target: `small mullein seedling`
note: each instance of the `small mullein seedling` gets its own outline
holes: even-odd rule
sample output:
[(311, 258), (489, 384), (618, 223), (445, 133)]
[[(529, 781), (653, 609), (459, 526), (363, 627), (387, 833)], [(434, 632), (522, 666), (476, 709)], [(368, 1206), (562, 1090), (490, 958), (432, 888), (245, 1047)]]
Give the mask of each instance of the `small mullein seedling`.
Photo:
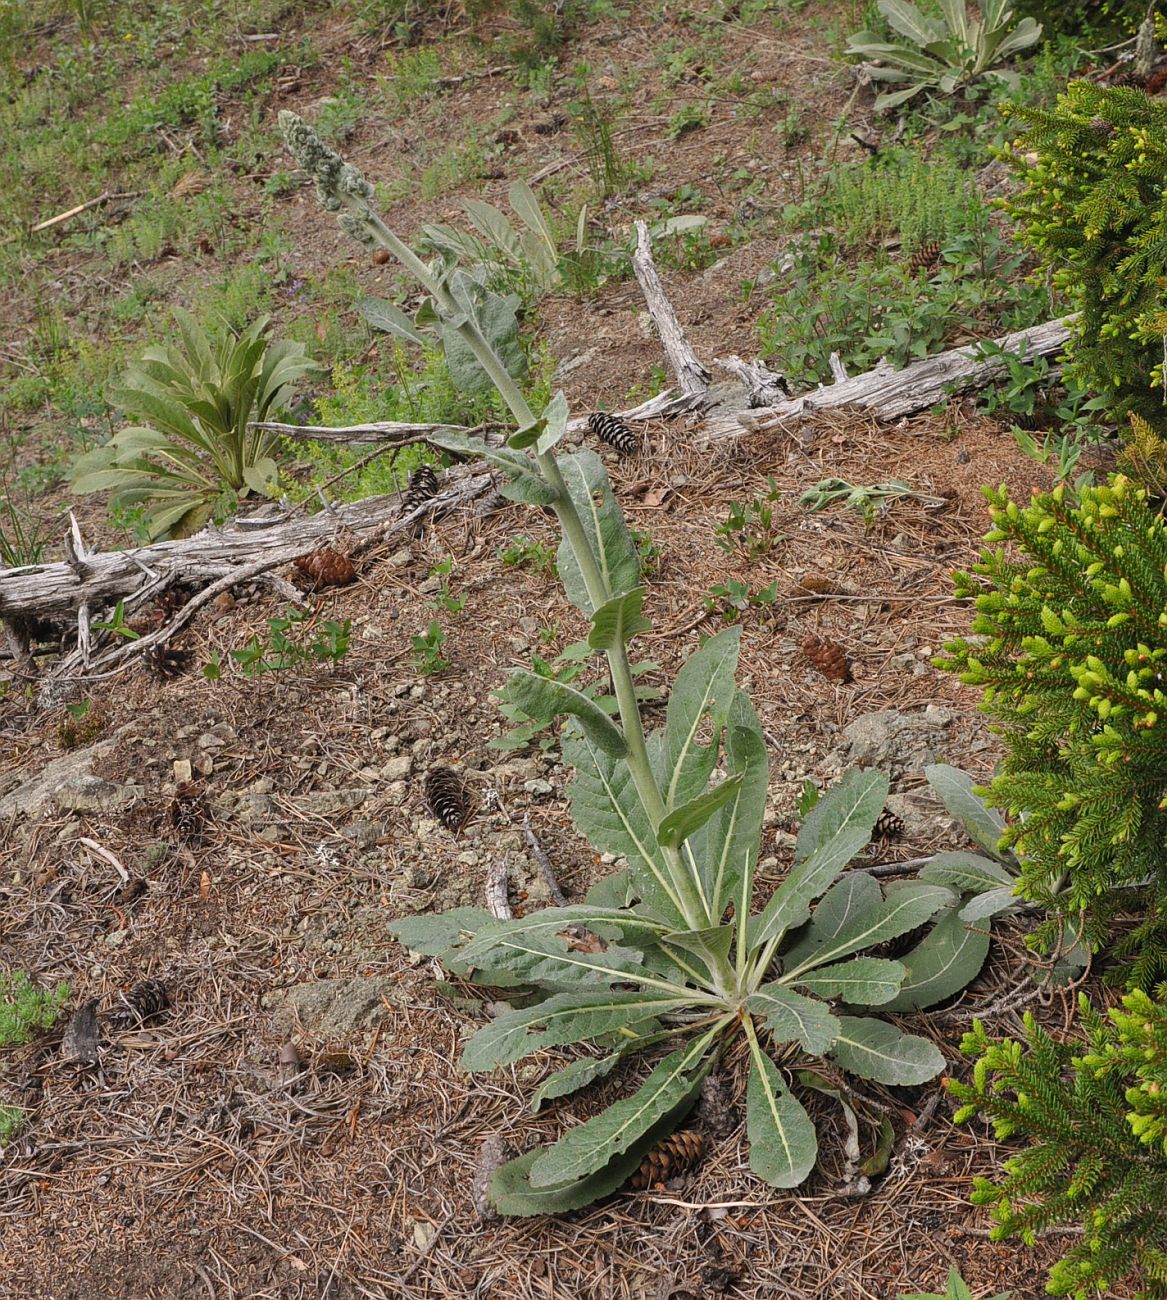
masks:
[[(646, 1153), (676, 1129), (696, 1103), (704, 1081), (727, 1050), (748, 1062), (747, 1127), (753, 1172), (774, 1186), (795, 1187), (808, 1177), (818, 1157), (817, 1132), (786, 1071), (792, 1057), (830, 1058), (834, 1069), (888, 1085), (917, 1085), (937, 1076), (945, 1062), (934, 1043), (878, 1016), (883, 1007), (931, 1005), (931, 991), (917, 987), (916, 946), (901, 963), (866, 951), (951, 915), (961, 901), (958, 890), (931, 881), (880, 882), (847, 864), (866, 846), (887, 794), (888, 780), (877, 772), (851, 772), (822, 797), (802, 826), (788, 876), (757, 912), (753, 900), (770, 775), (765, 736), (749, 700), (735, 685), (741, 629), (725, 629), (690, 656), (674, 680), (661, 726), (646, 734), (629, 659), (629, 643), (650, 628), (637, 553), (602, 460), (590, 448), (557, 455), (570, 412), (561, 392), (537, 415), (488, 340), (482, 303), (455, 271), (437, 275), (383, 223), (371, 206), (373, 187), (294, 114), (282, 112), (279, 121), (288, 149), (314, 178), (321, 201), (355, 239), (392, 252), (430, 295), (424, 310), (461, 338), (512, 411), (517, 428), (504, 449), (462, 433), (438, 432), (430, 439), (445, 450), (483, 460), (501, 473), (509, 499), (552, 508), (563, 531), (556, 563), (568, 599), (587, 619), (589, 650), (605, 659), (617, 712), (570, 685), (518, 668), (509, 679), (509, 696), (532, 717), (568, 717), (562, 757), (575, 774), (569, 792), (575, 823), (596, 850), (626, 859), (627, 870), (599, 881), (581, 903), (503, 921), (474, 906), (395, 921), (390, 930), (415, 952), (437, 956), (450, 971), (481, 985), (524, 986), (531, 1002), (494, 1018), (466, 1043), (460, 1063), (469, 1071), (489, 1071), (556, 1048), (591, 1042), (603, 1052), (572, 1060), (535, 1090), (533, 1105), (573, 1092), (646, 1049), (659, 1049), (631, 1095), (567, 1130), (555, 1145), (529, 1151), (492, 1172), (486, 1197), (499, 1214), (533, 1215), (579, 1208), (615, 1191), (639, 1168)], [(966, 982), (981, 964), (971, 961), (958, 972)]]
[(442, 655), (442, 651), (447, 635), (436, 620), (432, 620), (424, 632), (414, 636), (412, 640), (412, 664), (415, 672), (424, 675), (432, 675), (443, 671), (450, 666), (450, 661)]
[[(972, 1292), (955, 1268), (950, 1268), (945, 1293), (925, 1293), (919, 1292), (901, 1295), (897, 1300), (976, 1300)], [(992, 1300), (1011, 1300), (1013, 1292), (1004, 1292), (992, 1297)]]

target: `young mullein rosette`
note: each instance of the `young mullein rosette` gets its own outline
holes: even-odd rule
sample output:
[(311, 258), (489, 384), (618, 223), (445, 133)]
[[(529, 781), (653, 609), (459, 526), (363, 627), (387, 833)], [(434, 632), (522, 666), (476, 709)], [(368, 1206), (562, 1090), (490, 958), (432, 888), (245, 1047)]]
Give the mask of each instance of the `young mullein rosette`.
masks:
[(928, 936), (902, 961), (862, 955), (863, 950), (952, 915), (960, 895), (945, 883), (914, 881), (888, 886), (846, 864), (867, 844), (887, 793), (887, 779), (875, 772), (850, 773), (815, 806), (801, 829), (790, 874), (759, 913), (752, 906), (769, 773), (763, 732), (748, 698), (734, 686), (741, 629), (725, 629), (694, 653), (675, 678), (662, 727), (646, 736), (638, 709), (627, 643), (647, 629), (637, 553), (601, 462), (591, 451), (552, 455), (566, 427), (567, 406), (559, 393), (537, 419), (484, 334), (475, 299), (455, 272), (435, 274), (386, 228), (370, 207), (371, 188), (297, 119), (285, 112), (280, 121), (290, 147), (351, 234), (389, 248), (429, 291), (426, 318), (459, 335), (514, 412), (519, 428), (507, 448), (493, 449), (467, 437), (442, 437), (443, 446), (485, 459), (502, 472), (511, 499), (552, 506), (564, 530), (556, 561), (568, 597), (589, 620), (589, 647), (605, 656), (618, 708), (615, 717), (574, 687), (520, 670), (513, 673), (507, 695), (533, 717), (568, 715), (563, 758), (576, 772), (569, 792), (575, 822), (596, 849), (623, 857), (628, 869), (599, 882), (583, 902), (504, 922), (475, 907), (397, 922), (390, 928), (411, 950), (439, 956), (448, 969), (481, 984), (516, 989), (516, 1006), (479, 1031), (464, 1048), (463, 1066), (486, 1071), (553, 1047), (592, 1042), (603, 1054), (572, 1061), (537, 1089), (534, 1104), (565, 1095), (608, 1073), (639, 1050), (669, 1046), (632, 1095), (573, 1128), (551, 1148), (532, 1151), (493, 1173), (491, 1201), (504, 1214), (536, 1214), (581, 1206), (615, 1189), (633, 1172), (647, 1149), (682, 1121), (727, 1040), (744, 1034), (749, 1053), (748, 1120), (752, 1169), (775, 1186), (796, 1186), (810, 1173), (818, 1153), (814, 1126), (788, 1086), (789, 1069), (809, 1055), (883, 1084), (918, 1084), (939, 1074), (944, 1061), (934, 1044), (864, 1012), (874, 1006), (908, 1010), (948, 996), (975, 974), (984, 956), (960, 924), (930, 946)]

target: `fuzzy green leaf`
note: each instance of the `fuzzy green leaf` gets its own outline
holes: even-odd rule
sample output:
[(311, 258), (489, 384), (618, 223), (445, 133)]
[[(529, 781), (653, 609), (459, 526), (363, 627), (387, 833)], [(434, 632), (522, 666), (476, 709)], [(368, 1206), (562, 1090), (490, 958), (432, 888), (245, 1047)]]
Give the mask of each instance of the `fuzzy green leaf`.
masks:
[(716, 812), (736, 796), (742, 783), (742, 774), (727, 778), (717, 786), (669, 813), (659, 825), (657, 833), (659, 843), (664, 847), (675, 848), (713, 817)]
[(898, 996), (886, 1004), (886, 1010), (899, 1012), (921, 1009), (935, 1004), (961, 990), (979, 974), (988, 951), (990, 938), (987, 926), (972, 928), (964, 922), (955, 905), (943, 913), (919, 944), (901, 959), (908, 973)]
[(590, 1040), (657, 1017), (684, 1005), (678, 997), (651, 992), (569, 992), (554, 996), (539, 1004), (505, 1013), (480, 1029), (465, 1045), (460, 1061), (461, 1069), (475, 1072), (513, 1063), (539, 1050)]
[(965, 852), (942, 852), (934, 856), (918, 873), (919, 879), (938, 884), (946, 885), (961, 893), (978, 893), (1004, 885), (1011, 888), (1015, 879), (1000, 863), (976, 854)]
[(808, 990), (823, 998), (836, 998), (853, 1005), (872, 1006), (888, 1003), (900, 990), (908, 971), (903, 962), (873, 957), (861, 957), (813, 971), (798, 980), (798, 986)]
[(525, 669), (513, 669), (508, 683), (507, 698), (533, 718), (553, 717), (564, 713), (576, 718), (591, 742), (609, 755), (619, 759), (627, 753), (627, 743), (619, 727), (590, 697), (564, 683), (558, 682)]
[(973, 897), (961, 908), (959, 914), (962, 921), (968, 925), (983, 924), (990, 918), (1015, 906), (1018, 900), (1013, 887), (988, 890)]
[[(570, 456), (559, 457), (558, 463), (572, 500), (581, 518), (588, 542), (605, 582), (607, 592), (617, 596), (632, 591), (639, 585), (639, 559), (603, 463), (595, 453), (585, 449)], [(565, 535), (558, 549), (557, 566), (568, 600), (589, 617), (595, 612), (571, 544)]]
[(948, 811), (962, 822), (972, 839), (996, 859), (1002, 859), (997, 846), (1006, 830), (1003, 818), (993, 810), (986, 807), (982, 800), (972, 792), (974, 783), (969, 775), (947, 764), (933, 764), (925, 767), (925, 777)]
[(575, 825), (596, 850), (627, 857), (638, 894), (653, 914), (679, 928), (687, 928), (686, 917), (652, 825), (637, 792), (627, 762), (610, 757), (585, 736), (568, 733), (563, 742), (564, 761), (576, 770), (568, 790)]
[(706, 1034), (667, 1056), (653, 1071), (633, 1096), (615, 1103), (595, 1117), (572, 1129), (530, 1167), (531, 1186), (545, 1188), (594, 1173), (635, 1144), (658, 1122), (684, 1102), (707, 1068), (711, 1036)]
[(752, 1063), (747, 1085), (747, 1133), (750, 1145), (749, 1162), (752, 1170), (772, 1186), (789, 1188), (799, 1186), (814, 1168), (818, 1147), (815, 1129), (804, 1108), (788, 1090), (777, 1066), (755, 1042), (751, 1042)]
[(807, 1052), (820, 1056), (829, 1049), (837, 1035), (838, 1023), (824, 1002), (803, 996), (780, 984), (772, 983), (761, 987), (748, 997), (745, 1004), (748, 1011), (764, 1018), (772, 1037), (781, 1042), (798, 1041)]
[(735, 695), (727, 721), (726, 740), (727, 765), (731, 774), (740, 779), (733, 798), (709, 824), (703, 835), (689, 842), (703, 872), (712, 915), (721, 916), (730, 899), (735, 897), (743, 880), (753, 882), (768, 791), (768, 761), (765, 741), (755, 713), (747, 697), (740, 691)]
[(647, 589), (641, 586), (606, 602), (593, 614), (587, 643), (595, 651), (605, 651), (626, 643), (634, 636), (651, 628), (651, 623), (640, 614)]
[(402, 918), (389, 923), (389, 932), (410, 951), (429, 956), (437, 956), (472, 936), (485, 926), (494, 922), (493, 916), (484, 909), (476, 907), (461, 907), (443, 913)]
[(627, 1054), (618, 1050), (600, 1058), (584, 1057), (571, 1062), (553, 1074), (537, 1087), (531, 1097), (529, 1108), (532, 1113), (537, 1113), (545, 1102), (572, 1094), (599, 1078), (606, 1076)]
[(882, 903), (859, 912), (852, 908), (840, 928), (831, 934), (816, 931), (813, 924), (809, 934), (784, 957), (785, 978), (793, 983), (802, 971), (820, 967), (868, 947), (893, 939), (925, 923), (939, 910), (955, 901), (954, 892), (942, 886), (911, 882), (899, 887), (891, 887)]
[[(725, 723), (735, 692), (734, 676), (737, 665), (741, 633), (740, 627), (730, 627), (717, 634), (690, 656), (676, 677), (669, 699), (663, 731), (655, 733), (650, 744), (650, 755), (666, 806), (670, 811), (703, 793), (717, 757), (717, 739)], [(698, 736), (707, 717), (715, 740), (709, 745), (699, 744)]]
[(359, 300), (354, 304), (358, 312), (373, 329), (383, 331), (417, 346), (425, 346), (427, 341), (406, 314), (393, 304), (375, 297), (366, 297)]
[(919, 1084), (934, 1078), (944, 1067), (944, 1058), (932, 1042), (920, 1037), (904, 1034), (893, 1025), (876, 1019), (843, 1016), (838, 1018), (839, 1033), (830, 1054), (842, 1068), (862, 1078), (889, 1085)]

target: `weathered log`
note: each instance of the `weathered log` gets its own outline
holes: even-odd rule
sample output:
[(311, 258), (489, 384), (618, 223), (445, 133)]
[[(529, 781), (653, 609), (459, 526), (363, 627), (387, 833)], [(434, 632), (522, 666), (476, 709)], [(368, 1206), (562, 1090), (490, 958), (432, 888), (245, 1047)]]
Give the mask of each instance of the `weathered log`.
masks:
[[(736, 411), (723, 407), (709, 412), (696, 440), (701, 446), (736, 440), (752, 433), (790, 426), (820, 410), (852, 406), (869, 411), (881, 420), (888, 421), (923, 410), (955, 394), (985, 387), (1008, 373), (1005, 363), (998, 357), (981, 357), (975, 344), (954, 349), (914, 362), (899, 371), (884, 361), (870, 371), (757, 410)], [(994, 339), (995, 348), (1028, 358), (1052, 356), (1063, 349), (1070, 336), (1074, 316), (1068, 316)]]
[(494, 477), (477, 465), (451, 469), (442, 479), (442, 492), (406, 515), (401, 514), (401, 495), (395, 494), (339, 505), (317, 515), (262, 520), (257, 528), (245, 517), (224, 528), (208, 527), (193, 537), (119, 551), (77, 554), (76, 542), (72, 547), (74, 557), (61, 562), (0, 570), (0, 617), (74, 618), (82, 608), (105, 608), (121, 600), (134, 605), (177, 580), (199, 586), (226, 578), (229, 584), (286, 563), (331, 541), (341, 528), (363, 541), (400, 532), (430, 510), (444, 511), (487, 496), (494, 486)]
[(709, 371), (700, 361), (686, 339), (660, 281), (651, 252), (651, 241), (646, 224), (638, 220), (635, 224), (637, 235), (637, 247), (632, 256), (633, 269), (660, 337), (667, 361), (683, 392), (690, 395), (703, 394), (709, 387), (711, 376)]

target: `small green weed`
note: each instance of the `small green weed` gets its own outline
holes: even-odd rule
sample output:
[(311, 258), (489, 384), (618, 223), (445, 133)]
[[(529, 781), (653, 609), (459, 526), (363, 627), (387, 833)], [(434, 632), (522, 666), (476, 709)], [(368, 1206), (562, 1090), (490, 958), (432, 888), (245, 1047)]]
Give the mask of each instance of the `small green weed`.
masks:
[(17, 971), (10, 973), (0, 972), (0, 1048), (26, 1043), (38, 1032), (53, 1027), (71, 991), (69, 984), (62, 981), (51, 990), (35, 987), (26, 972)]
[(23, 1132), (27, 1122), (25, 1112), (17, 1106), (5, 1105), (0, 1105), (0, 1151)]
[(120, 637), (130, 641), (140, 639), (140, 633), (125, 623), (124, 600), (118, 600), (110, 620), (96, 620), (91, 624), (94, 630), (109, 632), (116, 637)]
[(309, 610), (289, 609), (285, 614), (268, 620), (268, 635), (263, 638), (256, 636), (243, 648), (229, 652), (244, 676), (250, 677), (269, 672), (285, 671), (325, 664), (338, 665), (348, 652), (351, 636), (351, 620), (316, 622), (316, 616)]
[(415, 672), (422, 675), (431, 675), (441, 672), (450, 666), (450, 661), (443, 656), (442, 650), (447, 637), (437, 620), (432, 620), (424, 632), (414, 636), (412, 640), (412, 665)]
[(504, 566), (525, 568), (543, 576), (551, 577), (557, 573), (555, 551), (549, 546), (524, 535), (516, 535), (496, 553)]
[(840, 478), (832, 477), (821, 481), (802, 493), (799, 498), (799, 505), (814, 513), (836, 504), (841, 504), (862, 514), (869, 525), (878, 513), (884, 513), (893, 501), (903, 497), (920, 496), (910, 485), (898, 480), (890, 480), (868, 485), (854, 484)]
[(785, 535), (774, 531), (773, 503), (780, 498), (780, 490), (771, 476), (768, 491), (764, 496), (757, 496), (744, 503), (732, 501), (728, 518), (714, 528), (716, 545), (728, 553), (742, 552), (751, 563), (785, 539)]
[(747, 583), (731, 578), (726, 583), (713, 586), (703, 598), (703, 605), (711, 613), (717, 613), (726, 624), (736, 623), (742, 614), (752, 607), (765, 607), (773, 604), (777, 599), (778, 594), (776, 581), (755, 592), (751, 592)]
[(460, 614), (466, 603), (466, 595), (455, 596), (451, 594), (448, 578), (455, 568), (455, 559), (451, 556), (443, 560), (433, 567), (430, 572), (430, 578), (437, 578), (441, 580), (440, 585), (434, 599), (435, 606), (449, 613)]

